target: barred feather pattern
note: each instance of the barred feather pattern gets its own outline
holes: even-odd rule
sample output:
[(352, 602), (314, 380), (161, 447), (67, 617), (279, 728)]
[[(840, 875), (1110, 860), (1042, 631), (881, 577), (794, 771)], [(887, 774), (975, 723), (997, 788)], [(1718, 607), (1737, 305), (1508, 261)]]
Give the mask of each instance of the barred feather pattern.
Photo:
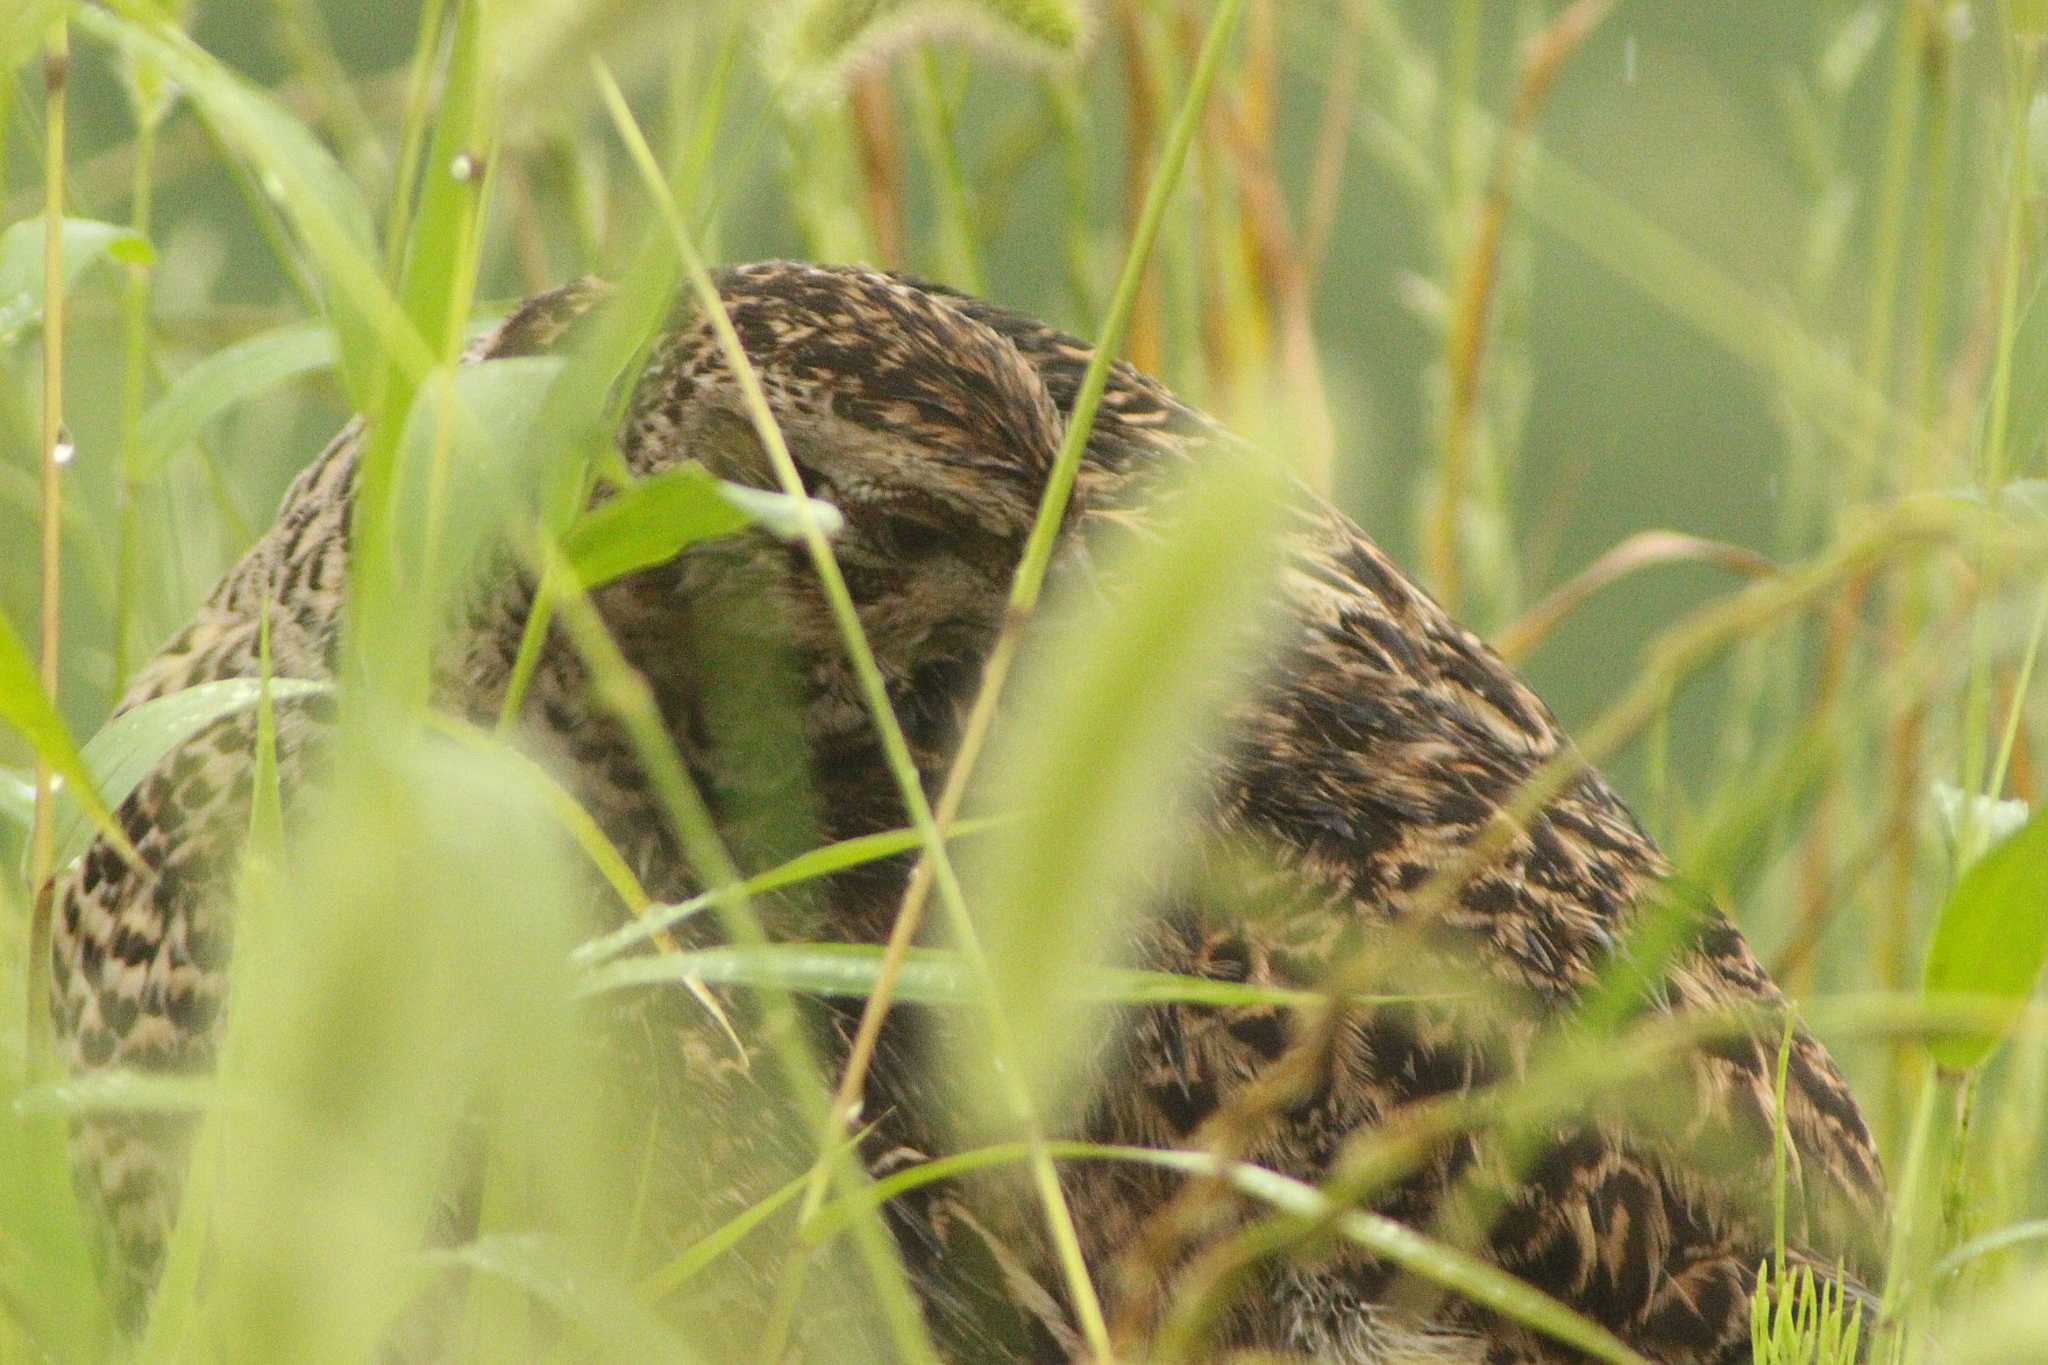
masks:
[[(1514, 1082), (1627, 942), (1642, 906), (1668, 884), (1669, 864), (1596, 773), (1569, 782), (1440, 906), (1420, 899), (1568, 740), (1538, 698), (1341, 514), (1304, 491), (1289, 533), (1279, 646), (1232, 713), (1194, 840), (1209, 875), (1161, 881), (1153, 912), (1129, 929), (1131, 963), (1261, 986), (1315, 987), (1335, 962), (1368, 962), (1390, 992), (1441, 988), (1444, 1004), (1352, 1005), (1324, 1020), (1276, 1008), (1127, 1007), (1100, 1046), (1073, 1136), (1171, 1148), (1211, 1142), (1273, 1067), (1306, 1053), (1314, 1080), (1239, 1137), (1237, 1154), (1302, 1180), (1319, 1181), (1350, 1144), (1443, 1099)], [(837, 554), (926, 782), (941, 780), (1090, 351), (1070, 335), (944, 288), (861, 270), (772, 262), (723, 272), (720, 293), (810, 490), (844, 512)], [(1413, 1227), (1455, 1233), (1460, 1208), (1485, 1213), (1461, 1234), (1486, 1258), (1600, 1323), (1651, 1359), (1685, 1365), (1748, 1360), (1747, 1300), (1770, 1239), (1777, 1034), (1764, 1025), (1699, 1045), (1647, 1090), (1589, 1101), (1516, 1146), (1479, 1131), (1445, 1140), (1367, 1204)], [(742, 855), (756, 864), (812, 840), (898, 827), (905, 819), (824, 599), (800, 552), (750, 531), (606, 586), (596, 600)], [(63, 1051), (73, 1068), (206, 1069), (218, 1038), (229, 951), (226, 894), (252, 787), (253, 719), (228, 718), (171, 753), (119, 811), (141, 865), (98, 844), (56, 880), (53, 1000)], [(339, 645), (357, 433), (352, 426), (291, 487), (276, 522), (136, 681), (122, 708), (204, 680), (255, 675), (258, 621), (268, 602), (278, 676), (333, 678)], [(1578, 1357), (1472, 1303), (1421, 1290), (1363, 1251), (1324, 1248), (1264, 1265), (1231, 1299), (1214, 1350), (1333, 1361), (1553, 1362)], [(891, 1208), (892, 1223), (938, 1339), (961, 1360), (1061, 1361), (1081, 1350), (1057, 1274), (1024, 1200), (998, 1182), (936, 1186)], [(1886, 1198), (1873, 1144), (1840, 1074), (1815, 1038), (1795, 1032), (1786, 1095), (1794, 1254), (1870, 1275)], [(696, 889), (629, 743), (592, 702), (579, 659), (551, 635), (523, 712), (529, 736), (661, 897)], [(1236, 441), (1153, 380), (1116, 365), (1092, 434), (1057, 562), (1069, 581), (1095, 572), (1088, 545), (1143, 517), (1155, 479), (1185, 461), (1245, 457)], [(619, 445), (637, 474), (695, 460), (724, 477), (774, 486), (728, 366), (705, 322), (685, 303), (639, 374)], [(1062, 1173), (1092, 1267), (1119, 1324), (1140, 1334), (1197, 1253), (1257, 1211), (1230, 1201), (1162, 1245), (1158, 1224), (1180, 1183), (1160, 1171), (1079, 1162)], [(86, 1122), (75, 1142), (81, 1183), (107, 1217), (127, 1293), (145, 1292), (176, 1206), (186, 1139), (177, 1119)], [(926, 1056), (943, 1018), (899, 1007), (886, 1031), (871, 1083), (869, 1161), (879, 1172), (936, 1154), (958, 1139)], [(696, 1076), (675, 1092), (723, 1097), (732, 1150), (673, 1152), (673, 1178), (728, 1214), (804, 1163), (801, 1149), (744, 1170), (773, 1144), (747, 1139), (744, 1093), (768, 1067), (732, 1068), (700, 1041), (656, 1051)], [(1735, 926), (1707, 907), (1642, 1004), (1645, 1018), (1784, 1003)], [(440, 703), (479, 716), (498, 706), (533, 592), (511, 569), (479, 587), (437, 671)], [(886, 936), (908, 867), (893, 861), (839, 875), (814, 903), (774, 907), (775, 930), (875, 943)], [(549, 349), (602, 292), (588, 282), (530, 302), (474, 349), (476, 359)], [(311, 779), (328, 718), (317, 700), (283, 710), (279, 754), (288, 787)], [(853, 1012), (819, 1006), (819, 1038), (844, 1053)], [(688, 1012), (668, 1011), (640, 1027), (689, 1030)]]

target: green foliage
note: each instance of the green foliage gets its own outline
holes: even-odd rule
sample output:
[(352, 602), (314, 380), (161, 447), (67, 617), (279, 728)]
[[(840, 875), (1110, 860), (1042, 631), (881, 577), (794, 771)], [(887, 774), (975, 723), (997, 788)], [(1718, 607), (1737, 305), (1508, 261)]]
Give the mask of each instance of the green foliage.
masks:
[(1848, 1301), (1841, 1281), (1823, 1276), (1817, 1283), (1811, 1267), (1800, 1265), (1774, 1279), (1769, 1261), (1758, 1267), (1758, 1288), (1751, 1305), (1751, 1341), (1756, 1365), (1856, 1365), (1862, 1332), (1862, 1303)]
[[(801, 534), (787, 496), (722, 482), (698, 466), (684, 466), (640, 480), (579, 518), (564, 536), (563, 550), (579, 582), (589, 589), (672, 558), (690, 543), (729, 534), (756, 522), (792, 540)], [(816, 503), (814, 513), (836, 532), (838, 513), (828, 504)]]
[[(1968, 867), (1945, 903), (1936, 922), (1926, 961), (1924, 989), (1930, 997), (1967, 996), (1994, 1001), (2007, 1020), (2014, 1020), (2035, 989), (2048, 958), (2048, 813), (2043, 811)], [(1939, 1064), (1954, 1071), (1969, 1071), (1981, 1065), (2005, 1037), (2005, 1029), (1931, 1038), (1927, 1048)]]
[(42, 687), (29, 654), (4, 616), (0, 616), (0, 720), (13, 728), (31, 746), (38, 758), (63, 780), (72, 795), (98, 827), (116, 841), (123, 842), (110, 807), (97, 791), (89, 764), (79, 751), (66, 723)]
[[(2048, 313), (2023, 190), (2039, 29), (2029, 4), (1977, 8), (1987, 40), (1964, 42), (1925, 4), (1631, 15), (1539, 74), (1496, 7), (1339, 0), (1231, 5), (1105, 7), (1076, 0), (794, 0), (773, 6), (621, 0), (433, 0), (412, 13), (294, 0), (244, 16), (146, 0), (8, 8), (0, 124), (0, 686), (0, 837), (26, 836), (31, 757), (58, 769), (57, 859), (69, 861), (164, 753), (218, 718), (258, 707), (262, 738), (218, 1078), (42, 1072), (28, 885), (0, 883), (0, 1360), (366, 1360), (438, 1322), (437, 1359), (756, 1359), (786, 1335), (805, 1359), (933, 1358), (882, 1215), (890, 1200), (985, 1171), (1024, 1170), (1059, 1241), (1058, 1165), (1107, 1161), (1232, 1187), (1282, 1256), (1338, 1238), (1602, 1360), (1633, 1360), (1611, 1336), (1460, 1246), (1248, 1163), (1046, 1140), (1105, 1011), (1161, 1003), (1316, 1012), (1326, 996), (1117, 966), (1140, 898), (1179, 879), (1190, 781), (1259, 646), (1284, 498), (1266, 464), (1219, 459), (1176, 488), (1158, 525), (1091, 546), (1026, 642), (966, 819), (766, 856), (735, 848), (583, 591), (754, 525), (828, 566), (834, 509), (681, 469), (629, 482), (611, 444), (623, 403), (695, 257), (854, 256), (962, 285), (1101, 338), (1288, 458), (1332, 430), (1334, 494), (1377, 535), (1399, 542), (1398, 505), (1444, 497), (1457, 307), (1482, 283), (1468, 457), (1443, 564), (1476, 625), (1523, 626), (1541, 686), (1677, 851), (1681, 877), (1727, 906), (1853, 1075), (1905, 1208), (1880, 1320), (1809, 1266), (1763, 1265), (1751, 1325), (1765, 1365), (1844, 1365), (1864, 1334), (1884, 1360), (2038, 1358), (2048, 1041), (2035, 993), (2048, 942), (2040, 739)], [(90, 734), (125, 681), (124, 645), (172, 632), (248, 541), (235, 506), (267, 502), (350, 411), (365, 416), (348, 665), (334, 685), (269, 676), (216, 682), (149, 703)], [(797, 1006), (881, 994), (946, 1020), (945, 1078), (1011, 1142), (865, 1176)], [(656, 783), (702, 892), (658, 905), (619, 846), (510, 724), (549, 632), (568, 637)], [(69, 1124), (109, 1114), (197, 1124), (191, 1185), (138, 1340), (120, 1343), (66, 1168)], [(784, 1161), (707, 1222), (687, 1219), (660, 1178), (674, 1151), (712, 1148), (731, 1117), (652, 1096), (599, 1047), (613, 1013), (675, 1006), (730, 1068), (755, 1043), (746, 1114)], [(878, 948), (788, 937), (823, 878), (945, 848), (962, 863), (951, 949), (913, 948), (895, 976)], [(1617, 1004), (1453, 1119), (1513, 1140), (1659, 1066), (1655, 1025)], [(518, 563), (544, 579), (497, 734), (431, 710), (430, 678), (475, 576)], [(63, 686), (49, 694), (18, 634), (35, 582), (34, 396), (44, 360), (64, 364), (79, 458), (64, 470)], [(61, 356), (43, 352), (37, 35), (61, 12), (75, 25), (61, 242), (71, 330)], [(617, 282), (559, 356), (457, 366), (464, 340), (509, 299), (587, 271)], [(1659, 570), (1579, 611), (1573, 568), (1672, 522), (1772, 577), (1739, 599), (1699, 569)], [(281, 762), (276, 710), (330, 691), (342, 710), (318, 784)], [(1034, 608), (1093, 398), (1084, 400), (1012, 606)], [(1784, 1225), (1800, 1194), (1780, 1103), (1775, 1201)], [(1650, 638), (1651, 703), (1622, 663)], [(442, 1221), (454, 1189), (474, 1198), (474, 1227)], [(1067, 1258), (1069, 1300), (1100, 1271)]]
[[(197, 685), (145, 703), (106, 723), (84, 746), (80, 757), (102, 802), (117, 810), (144, 778), (176, 747), (213, 723), (257, 705), (265, 689), (258, 679), (232, 679)], [(53, 824), (55, 835), (54, 867), (63, 868), (87, 848), (94, 832), (93, 824), (68, 787), (59, 791)], [(301, 680), (278, 680), (269, 685), (270, 696), (281, 699), (310, 695), (330, 690), (326, 684)]]
[(852, 68), (879, 60), (936, 32), (960, 33), (1003, 59), (1057, 60), (1074, 57), (1088, 35), (1091, 18), (1081, 0), (795, 0), (769, 13), (765, 41), (770, 63), (798, 85), (821, 95), (840, 84)]
[[(15, 224), (0, 234), (0, 345), (10, 344), (41, 321), (44, 297), (44, 225), (41, 219), (29, 219)], [(60, 255), (63, 286), (67, 292), (91, 264), (103, 260), (147, 266), (153, 254), (146, 240), (132, 231), (112, 223), (66, 218), (60, 227)]]
[(135, 461), (136, 477), (146, 480), (157, 476), (167, 462), (215, 420), (254, 400), (262, 393), (301, 376), (332, 368), (338, 354), (331, 330), (318, 324), (294, 323), (252, 336), (215, 352), (183, 372), (151, 406), (140, 422), (141, 443)]

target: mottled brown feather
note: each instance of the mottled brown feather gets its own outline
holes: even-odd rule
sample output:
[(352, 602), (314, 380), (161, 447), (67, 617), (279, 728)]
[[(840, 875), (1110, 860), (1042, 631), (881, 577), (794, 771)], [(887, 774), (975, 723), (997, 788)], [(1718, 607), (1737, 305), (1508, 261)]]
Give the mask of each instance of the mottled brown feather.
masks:
[[(1200, 884), (1162, 884), (1154, 915), (1131, 930), (1132, 959), (1153, 968), (1263, 984), (1313, 986), (1336, 959), (1377, 947), (1405, 980), (1481, 986), (1480, 1003), (1353, 1008), (1327, 1036), (1317, 1084), (1254, 1133), (1245, 1156), (1315, 1181), (1350, 1139), (1433, 1099), (1512, 1079), (1626, 943), (1636, 913), (1670, 873), (1666, 861), (1596, 774), (1574, 780), (1433, 919), (1417, 911), (1417, 892), (1483, 830), (1522, 782), (1569, 743), (1541, 701), (1338, 512), (1303, 493), (1284, 579), (1286, 619), (1271, 665), (1235, 707), (1197, 840), (1226, 871), (1257, 849), (1264, 914), (1246, 919)], [(724, 273), (721, 292), (810, 488), (846, 513), (837, 552), (927, 781), (941, 776), (1090, 350), (1043, 324), (934, 286), (867, 272), (771, 262)], [(1544, 1136), (1518, 1167), (1484, 1134), (1449, 1142), (1371, 1202), (1409, 1224), (1436, 1226), (1452, 1191), (1491, 1197), (1482, 1252), (1665, 1362), (1745, 1361), (1752, 1269), (1767, 1251), (1775, 1036), (1743, 1036), (1693, 1052), (1648, 1106), (1594, 1103)], [(898, 826), (904, 818), (821, 596), (800, 555), (751, 532), (606, 587), (598, 603), (742, 851), (759, 860), (805, 842)], [(225, 889), (246, 820), (253, 723), (232, 717), (170, 754), (120, 811), (143, 868), (98, 845), (56, 885), (55, 1018), (71, 1065), (199, 1069), (210, 1064), (223, 994)], [(344, 594), (356, 440), (352, 426), (293, 485), (273, 526), (135, 683), (122, 707), (204, 680), (255, 674), (256, 620), (268, 600), (279, 676), (332, 677)], [(1414, 1295), (1372, 1257), (1328, 1250), (1267, 1267), (1227, 1313), (1218, 1347), (1329, 1360), (1549, 1361), (1571, 1357), (1465, 1303)], [(1063, 1360), (1076, 1340), (1046, 1251), (1003, 1189), (949, 1186), (900, 1205), (894, 1223), (937, 1333), (962, 1360)], [(1077, 1136), (1158, 1146), (1195, 1142), (1304, 1036), (1305, 1020), (1278, 1010), (1126, 1009), (1100, 1051)], [(1801, 1257), (1868, 1270), (1885, 1196), (1870, 1138), (1840, 1076), (1817, 1041), (1796, 1035), (1785, 1116), (1793, 1155), (1792, 1235)], [(550, 641), (525, 710), (531, 735), (659, 895), (695, 888), (623, 735), (593, 708), (574, 653)], [(770, 483), (724, 358), (687, 307), (641, 374), (619, 438), (629, 466), (644, 474), (692, 458), (730, 478)], [(1236, 442), (1147, 377), (1115, 367), (1064, 534), (1066, 576), (1092, 571), (1081, 544), (1143, 512), (1154, 476), (1186, 460), (1243, 457)], [(175, 1206), (183, 1154), (174, 1122), (93, 1121), (77, 1141), (82, 1181), (108, 1213), (132, 1293), (146, 1285)], [(1162, 1174), (1077, 1163), (1064, 1178), (1114, 1314), (1147, 1322), (1151, 1290), (1113, 1276), (1177, 1186)], [(914, 1161), (952, 1141), (944, 1093), (922, 1069), (932, 1016), (900, 1008), (886, 1034), (872, 1085), (877, 1166)], [(1709, 909), (1647, 1005), (1654, 1014), (1782, 1003), (1738, 931)], [(439, 687), (444, 705), (486, 715), (500, 696), (532, 590), (510, 571), (480, 586)], [(906, 869), (891, 863), (836, 879), (823, 904), (823, 932), (865, 942), (885, 936)], [(587, 284), (533, 301), (476, 348), (475, 359), (547, 348), (597, 293)], [(731, 733), (772, 691), (807, 762), (765, 762)], [(306, 780), (326, 721), (319, 704), (287, 709), (280, 748), (288, 785)], [(819, 1015), (826, 1042), (844, 1046), (846, 1014)], [(707, 1068), (716, 1050), (691, 1046), (682, 1065)]]

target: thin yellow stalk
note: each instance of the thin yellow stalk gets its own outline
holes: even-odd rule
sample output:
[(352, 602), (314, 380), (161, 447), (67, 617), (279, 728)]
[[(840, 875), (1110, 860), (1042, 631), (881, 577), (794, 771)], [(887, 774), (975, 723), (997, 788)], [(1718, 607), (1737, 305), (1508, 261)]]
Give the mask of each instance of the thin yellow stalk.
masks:
[[(1213, 18), (1165, 152), (1154, 175), (1116, 287), (1076, 399), (1015, 579), (1003, 625), (992, 648), (941, 797), (938, 818), (941, 828), (954, 817), (988, 733), (1022, 635), (1022, 627), (1036, 608), (1092, 425), (1113, 364), (1146, 277), (1148, 261), (1183, 166), (1224, 49), (1242, 11), (1244, 0), (1224, 0)], [(917, 865), (892, 928), (874, 990), (870, 992), (835, 1102), (835, 1134), (858, 1108), (866, 1071), (908, 950), (916, 936), (933, 883), (950, 875), (950, 868), (927, 852)], [(1106, 1324), (1099, 1343), (1091, 1338), (1091, 1349), (1109, 1359)], [(815, 1183), (804, 1205), (807, 1215), (816, 1213), (819, 1191)]]
[[(1914, 135), (1920, 104), (1923, 30), (1929, 21), (1924, 5), (1907, 0), (1897, 14), (1885, 137), (1866, 315), (1862, 375), (1866, 385), (1883, 392), (1891, 362), (1899, 271), (1905, 228), (1906, 190), (1911, 181)], [(1866, 439), (1856, 441), (1851, 450), (1848, 502), (1857, 502), (1867, 496), (1883, 430), (1874, 421)]]
[(1364, 38), (1363, 27), (1356, 4), (1346, 4), (1343, 9), (1335, 56), (1320, 113), (1304, 213), (1302, 254), (1305, 269), (1311, 277), (1319, 277), (1337, 217), (1353, 111), (1357, 101), (1357, 85)]
[[(761, 946), (769, 940), (739, 870), (718, 831), (713, 816), (668, 731), (647, 680), (634, 670), (556, 549), (543, 544), (535, 572), (560, 584), (555, 599), (558, 620), (588, 668), (593, 695), (622, 727), (687, 859), (708, 885), (710, 900), (728, 937), (742, 946)], [(828, 1110), (818, 1090), (819, 1071), (788, 990), (769, 988), (764, 994), (768, 1018), (763, 1034), (794, 1099), (806, 1111), (807, 1122), (822, 1123)], [(875, 1282), (892, 1341), (904, 1359), (935, 1365), (915, 1304), (910, 1298), (884, 1232), (871, 1220), (857, 1241)], [(855, 1188), (861, 1177), (843, 1143), (820, 1159)]]
[[(70, 457), (64, 448), (62, 363), (64, 338), (62, 248), (66, 88), (69, 63), (68, 28), (61, 16), (49, 28), (45, 57), (44, 299), (41, 421), (40, 682), (54, 702), (59, 686), (62, 466)], [(48, 968), (51, 906), (48, 884), (54, 859), (54, 774), (39, 752), (35, 766), (35, 788), (29, 870), (35, 898), (29, 940), (28, 1045), (33, 1063), (42, 1060), (49, 1030), (44, 975)]]
[[(594, 57), (590, 68), (616, 127), (667, 225), (686, 276), (740, 388), (748, 413), (785, 493), (792, 496), (801, 537), (841, 635), (888, 764), (914, 827), (934, 865), (941, 898), (977, 981), (986, 987), (992, 976), (906, 738), (890, 704), (885, 677), (863, 632), (853, 600), (756, 373), (657, 163), (609, 70)], [(1107, 1332), (1081, 1256), (1078, 1239), (1049, 1159), (1035, 1163), (1050, 1228), (1091, 1344), (1099, 1340), (1107, 1360)], [(1032, 1106), (1015, 1069), (1007, 1069), (1006, 1097), (1020, 1126), (1042, 1143)], [(1009, 1054), (1014, 1048), (989, 990), (984, 989), (999, 1053)]]
[[(1141, 217), (1146, 188), (1142, 171), (1154, 147), (1158, 98), (1146, 53), (1146, 14), (1138, 0), (1118, 0), (1113, 12), (1123, 68), (1126, 107), (1125, 208), (1134, 232)], [(1150, 372), (1158, 372), (1163, 343), (1163, 325), (1156, 272), (1149, 267), (1143, 276), (1137, 305), (1128, 330), (1129, 359), (1137, 368)]]

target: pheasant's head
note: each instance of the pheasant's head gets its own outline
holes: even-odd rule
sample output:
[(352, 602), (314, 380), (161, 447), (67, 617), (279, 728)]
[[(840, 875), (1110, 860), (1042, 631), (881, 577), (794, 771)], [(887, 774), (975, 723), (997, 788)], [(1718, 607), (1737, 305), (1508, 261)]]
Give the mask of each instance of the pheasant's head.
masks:
[[(1044, 383), (1016, 346), (942, 297), (877, 273), (772, 262), (728, 271), (719, 280), (724, 303), (809, 495), (835, 506), (844, 520), (832, 548), (892, 691), (928, 690), (927, 680), (944, 677), (954, 686), (976, 668), (994, 633), (1059, 441), (1061, 421)], [(809, 675), (813, 699), (850, 701), (840, 633), (804, 547), (752, 531), (687, 550), (661, 587), (721, 628), (786, 646)], [(623, 442), (628, 462), (643, 474), (693, 460), (723, 478), (771, 490), (780, 486), (748, 412), (740, 383), (702, 316), (684, 323), (653, 355), (626, 419)]]

